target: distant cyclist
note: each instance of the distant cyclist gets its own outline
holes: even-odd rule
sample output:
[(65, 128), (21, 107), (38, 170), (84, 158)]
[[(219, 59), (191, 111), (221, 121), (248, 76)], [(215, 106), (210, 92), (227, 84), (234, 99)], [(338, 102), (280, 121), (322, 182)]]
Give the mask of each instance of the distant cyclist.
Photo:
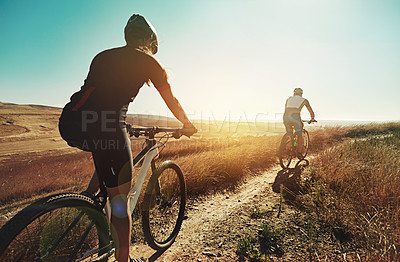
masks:
[[(183, 135), (191, 135), (197, 131), (190, 121), (172, 92), (165, 69), (153, 56), (158, 50), (157, 36), (153, 26), (141, 15), (132, 15), (128, 21), (124, 31), (125, 33), (126, 46), (106, 50), (96, 55), (92, 61), (88, 75), (81, 90), (72, 95), (71, 100), (64, 108), (59, 123), (60, 134), (70, 145), (92, 153), (96, 171), (100, 177), (105, 183), (111, 204), (111, 230), (116, 249), (116, 257), (119, 262), (138, 261), (129, 258), (129, 250), (132, 224), (127, 196), (131, 188), (132, 180), (133, 164), (130, 143), (126, 128), (126, 117), (128, 105), (136, 96), (143, 85), (152, 83), (176, 118), (184, 125)], [(85, 194), (90, 196), (98, 190), (99, 183), (95, 172)]]
[(287, 133), (292, 133), (294, 127), (295, 132), (298, 137), (298, 141), (297, 152), (302, 154), (305, 146), (298, 146), (300, 145), (304, 145), (303, 136), (302, 138), (303, 123), (300, 114), (303, 107), (306, 106), (309, 112), (311, 117), (311, 121), (315, 121), (315, 115), (313, 109), (312, 109), (308, 100), (302, 97), (303, 92), (302, 88), (295, 88), (293, 96), (290, 96), (286, 101), (285, 106), (285, 110), (283, 120)]

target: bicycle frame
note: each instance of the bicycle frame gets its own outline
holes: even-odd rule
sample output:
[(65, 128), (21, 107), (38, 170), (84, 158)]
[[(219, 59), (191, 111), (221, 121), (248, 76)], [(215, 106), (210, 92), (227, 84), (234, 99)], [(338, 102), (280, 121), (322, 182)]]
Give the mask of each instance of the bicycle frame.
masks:
[(146, 146), (138, 154), (133, 160), (133, 165), (136, 166), (143, 158), (143, 162), (136, 180), (134, 185), (129, 192), (129, 196), (130, 202), (129, 204), (131, 215), (137, 203), (144, 181), (148, 171), (151, 165), (153, 172), (155, 167), (154, 160), (155, 156), (157, 156), (159, 152), (158, 149), (157, 142), (154, 138), (152, 139), (146, 139)]

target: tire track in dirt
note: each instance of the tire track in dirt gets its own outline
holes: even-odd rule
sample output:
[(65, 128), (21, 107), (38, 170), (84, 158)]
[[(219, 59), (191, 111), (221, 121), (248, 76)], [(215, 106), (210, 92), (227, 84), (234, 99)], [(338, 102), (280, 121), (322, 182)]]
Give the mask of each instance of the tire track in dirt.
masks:
[[(233, 192), (219, 193), (211, 196), (205, 197), (195, 202), (188, 204), (187, 211), (188, 218), (184, 222), (175, 243), (155, 261), (231, 261), (235, 260), (237, 256), (235, 253), (238, 240), (249, 232), (256, 232), (259, 228), (250, 217), (253, 209), (260, 201), (269, 203), (265, 207), (266, 211), (272, 212), (279, 201), (279, 195), (272, 191), (271, 186), (280, 167), (277, 166), (258, 175), (251, 176)], [(146, 256), (151, 257), (154, 251), (145, 245), (139, 245), (137, 249), (131, 252), (132, 257)]]

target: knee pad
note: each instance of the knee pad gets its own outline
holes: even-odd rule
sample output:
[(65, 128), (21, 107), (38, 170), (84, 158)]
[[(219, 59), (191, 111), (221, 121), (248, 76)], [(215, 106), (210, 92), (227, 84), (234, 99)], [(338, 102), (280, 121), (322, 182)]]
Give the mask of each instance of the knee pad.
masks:
[(111, 200), (111, 214), (119, 218), (124, 218), (128, 216), (129, 216), (128, 201), (127, 197), (123, 195), (118, 195)]

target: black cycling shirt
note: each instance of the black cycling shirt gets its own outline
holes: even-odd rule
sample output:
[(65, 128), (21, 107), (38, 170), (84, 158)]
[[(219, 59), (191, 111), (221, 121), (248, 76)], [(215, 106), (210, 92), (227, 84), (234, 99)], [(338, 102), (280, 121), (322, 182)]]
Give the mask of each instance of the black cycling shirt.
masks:
[[(129, 182), (132, 177), (133, 168), (131, 147), (129, 138), (125, 128), (126, 112), (129, 104), (138, 93), (143, 84), (150, 80), (159, 91), (169, 87), (165, 70), (154, 57), (134, 48), (126, 46), (103, 51), (94, 57), (88, 75), (81, 90), (71, 96), (71, 101), (65, 106), (60, 118), (59, 127), (61, 136), (72, 146), (77, 147), (83, 150), (92, 152), (96, 170), (108, 188), (113, 187)], [(89, 112), (94, 113), (87, 117)], [(107, 114), (106, 119), (102, 116)]]
[(135, 98), (143, 84), (150, 80), (157, 89), (168, 85), (167, 75), (165, 70), (157, 60), (152, 56), (135, 48), (125, 46), (106, 50), (96, 55), (91, 64), (89, 73), (80, 91), (77, 92), (71, 96), (71, 101), (65, 106), (64, 111), (109, 111), (120, 112), (121, 110), (126, 111), (128, 105)]

